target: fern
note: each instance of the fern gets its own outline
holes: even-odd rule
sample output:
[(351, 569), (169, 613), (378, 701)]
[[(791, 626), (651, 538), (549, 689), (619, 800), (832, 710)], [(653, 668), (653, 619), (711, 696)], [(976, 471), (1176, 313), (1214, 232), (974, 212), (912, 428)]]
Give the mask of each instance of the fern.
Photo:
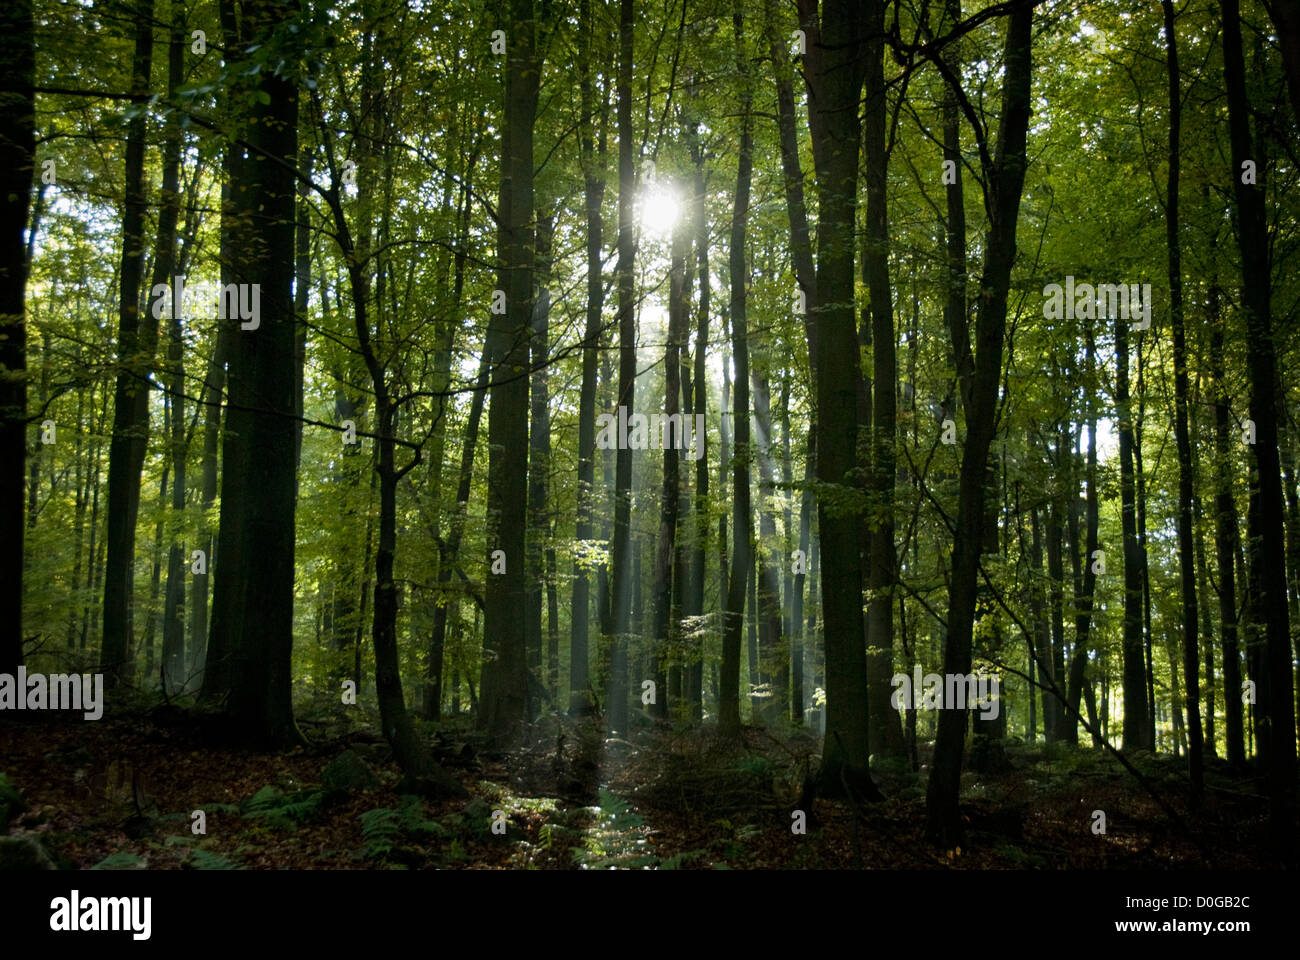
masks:
[(119, 851), (111, 854), (89, 869), (96, 870), (113, 870), (142, 869), (147, 865), (145, 860), (134, 854), (126, 851)]
[(400, 837), (399, 814), (392, 809), (384, 807), (368, 811), (360, 815), (362, 826), (362, 836), (367, 844), (367, 855), (372, 859), (384, 859), (392, 850)]
[(638, 869), (655, 866), (660, 860), (657, 856), (644, 852), (645, 841), (640, 835), (645, 820), (619, 797), (602, 789), (600, 793), (600, 805), (597, 820), (588, 831), (583, 848), (576, 848), (572, 854), (573, 861), (582, 869)]
[(402, 832), (409, 838), (426, 837), (440, 837), (446, 834), (445, 828), (437, 821), (426, 819), (423, 802), (418, 796), (405, 795), (400, 799), (397, 813)]
[(224, 857), (210, 852), (201, 848), (197, 848), (184, 864), (187, 868), (197, 870), (237, 870), (242, 869), (239, 865)]
[(695, 849), (697, 850), (685, 851), (663, 860), (659, 864), (658, 869), (663, 870), (673, 870), (680, 869), (681, 865), (690, 861), (698, 859), (706, 855), (709, 851), (702, 849)]
[(287, 795), (272, 785), (261, 789), (243, 805), (243, 817), (262, 820), (268, 827), (275, 829), (293, 829), (300, 822), (311, 816), (319, 808), (321, 793), (313, 791), (299, 791)]

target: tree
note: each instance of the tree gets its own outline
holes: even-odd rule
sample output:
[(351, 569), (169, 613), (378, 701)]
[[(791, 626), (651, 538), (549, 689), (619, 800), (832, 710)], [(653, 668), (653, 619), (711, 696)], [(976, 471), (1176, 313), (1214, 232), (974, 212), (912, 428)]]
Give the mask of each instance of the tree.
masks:
[(1265, 625), (1267, 666), (1259, 680), (1259, 705), (1266, 722), (1261, 729), (1261, 742), (1267, 766), (1271, 820), (1277, 841), (1286, 852), (1293, 846), (1291, 826), (1294, 822), (1295, 714), (1292, 680), (1289, 613), (1286, 597), (1286, 563), (1277, 406), (1277, 366), (1270, 303), (1271, 280), (1263, 196), (1257, 184), (1244, 183), (1246, 163), (1254, 165), (1238, 0), (1221, 0), (1225, 82), (1228, 97), (1233, 189), (1239, 225), (1238, 234), (1242, 277), (1241, 306), (1246, 319), (1250, 417), (1255, 427), (1253, 490), (1258, 506), (1248, 512), (1252, 600)]
[(739, 685), (741, 638), (746, 591), (753, 565), (751, 547), (749, 383), (748, 336), (746, 314), (748, 279), (745, 248), (753, 165), (752, 98), (748, 85), (748, 70), (741, 9), (739, 4), (732, 6), (737, 68), (741, 85), (740, 140), (729, 246), (730, 306), (732, 354), (736, 372), (734, 390), (733, 512), (730, 578), (727, 586), (719, 696), (719, 731), (724, 738), (740, 739)]
[[(806, 64), (818, 197), (815, 339), (808, 347), (815, 357), (817, 477), (820, 485), (853, 486), (849, 473), (856, 467), (857, 430), (856, 407), (860, 373), (853, 304), (853, 238), (861, 125), (856, 107), (865, 77), (868, 38), (883, 22), (883, 4), (872, 2), (865, 11), (847, 0), (825, 0), (819, 21), (815, 2), (800, 0), (800, 21), (809, 45)], [(857, 510), (836, 506), (852, 498), (851, 488), (829, 503), (826, 493), (818, 498), (826, 672), (826, 734), (821, 775), (823, 789), (833, 791), (845, 786), (864, 796), (873, 792), (867, 766), (866, 683)], [(823, 44), (823, 36), (836, 38)]]
[(533, 303), (534, 238), (533, 147), (540, 74), (536, 43), (537, 18), (533, 0), (512, 0), (505, 63), (505, 124), (502, 136), (501, 185), (498, 213), (499, 287), (506, 297), (506, 312), (492, 315), (496, 347), (488, 352), (500, 361), (492, 385), (489, 415), (489, 549), (504, 551), (505, 573), (489, 575), (485, 591), (484, 645), (494, 656), (484, 664), (479, 723), (495, 740), (505, 743), (518, 736), (526, 710), (527, 678), (524, 621), (519, 615), (524, 603), (525, 543), (527, 493), (529, 350)]
[(1199, 796), (1203, 789), (1202, 737), (1198, 680), (1199, 658), (1198, 647), (1199, 635), (1193, 524), (1193, 477), (1188, 412), (1188, 378), (1186, 337), (1184, 328), (1179, 196), (1181, 121), (1181, 94), (1174, 6), (1172, 0), (1162, 0), (1169, 83), (1170, 132), (1168, 161), (1169, 167), (1165, 206), (1167, 227), (1168, 265), (1175, 373), (1176, 433), (1179, 473), (1178, 528), (1183, 624), (1183, 661), (1186, 695), (1189, 773), (1194, 795)]
[[(996, 153), (990, 160), (985, 144), (980, 143), (989, 231), (977, 309), (974, 351), (971, 347), (963, 318), (954, 332), (954, 350), (958, 356), (973, 356), (959, 373), (967, 429), (961, 457), (958, 512), (955, 522), (947, 635), (944, 650), (944, 672), (949, 675), (969, 674), (979, 561), (985, 518), (983, 486), (989, 448), (995, 431), (997, 394), (1002, 364), (1010, 273), (1015, 257), (1020, 198), (1027, 164), (1026, 145), (1030, 103), (1032, 0), (1015, 0), (1008, 18), (1005, 43), (1002, 106)], [(934, 761), (927, 791), (928, 837), (938, 846), (949, 849), (959, 843), (963, 834), (958, 805), (958, 791), (966, 722), (965, 708), (941, 710)]]
[[(580, 15), (581, 26), (580, 45), (581, 146), (583, 165), (586, 242), (587, 298), (582, 356), (582, 375), (579, 404), (576, 541), (585, 542), (592, 537), (592, 502), (594, 497), (595, 415), (598, 351), (604, 296), (602, 268), (602, 206), (604, 194), (604, 115), (602, 121), (599, 155), (595, 148), (594, 68), (592, 48), (595, 31), (591, 0), (582, 0)], [(586, 565), (579, 560), (575, 565), (571, 612), (570, 661), (570, 711), (581, 715), (591, 708), (589, 657), (590, 587)]]
[(32, 0), (17, 0), (0, 10), (0, 172), (4, 184), (0, 188), (0, 464), (0, 548), (3, 552), (0, 573), (0, 672), (14, 674), (23, 661), (23, 623), (24, 487), (27, 438), (26, 347), (25, 301), (28, 259), (23, 233), (28, 224), (35, 145), (34, 42)]
[[(230, 270), (243, 298), (257, 284), (257, 326), (232, 329), (228, 369), (230, 387), (223, 461), (221, 517), (211, 631), (223, 638), (217, 649), (228, 659), (229, 669), (214, 673), (210, 656), (204, 692), (229, 691), (229, 709), (234, 730), (239, 738), (264, 745), (284, 745), (300, 738), (293, 719), (290, 667), (293, 641), (295, 466), (291, 452), (295, 445), (296, 319), (293, 302), (296, 175), (298, 152), (298, 91), (296, 78), (260, 69), (250, 87), (267, 96), (254, 98), (247, 115), (246, 156), (235, 166), (232, 190), (239, 257)], [(291, 56), (292, 49), (266, 45), (299, 13), (293, 0), (253, 0), (242, 8), (243, 42), (257, 46), (261, 56)]]
[(149, 426), (148, 393), (149, 374), (157, 341), (157, 326), (150, 313), (139, 315), (145, 254), (146, 187), (144, 174), (147, 113), (145, 109), (151, 78), (154, 10), (152, 0), (140, 0), (135, 7), (135, 45), (132, 63), (132, 100), (135, 111), (129, 122), (125, 159), (125, 185), (118, 309), (118, 370), (114, 396), (113, 436), (110, 444), (107, 501), (108, 527), (101, 658), (109, 687), (131, 678), (134, 641), (132, 597), (134, 580), (136, 522), (140, 495), (140, 477), (146, 451)]
[[(618, 404), (631, 417), (634, 411), (636, 367), (636, 337), (634, 303), (634, 165), (631, 115), (634, 8), (633, 0), (620, 0), (618, 73), (616, 81), (619, 190), (616, 280), (617, 284), (619, 341)], [(622, 444), (616, 452), (610, 598), (612, 638), (610, 682), (607, 699), (607, 724), (612, 731), (626, 731), (628, 684), (627, 644), (631, 621), (632, 579), (632, 545), (629, 531), (632, 481), (632, 451)]]

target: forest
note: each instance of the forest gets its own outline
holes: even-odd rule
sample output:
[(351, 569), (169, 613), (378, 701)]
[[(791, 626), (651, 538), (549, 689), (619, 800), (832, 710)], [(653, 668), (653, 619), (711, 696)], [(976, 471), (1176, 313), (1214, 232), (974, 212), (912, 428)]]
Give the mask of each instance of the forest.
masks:
[(1287, 374), (1300, 340), (1300, 2), (1274, 0), (2, 0), (0, 36), (0, 869), (663, 869), (1244, 869), (1296, 865), (1300, 575), (1300, 391)]

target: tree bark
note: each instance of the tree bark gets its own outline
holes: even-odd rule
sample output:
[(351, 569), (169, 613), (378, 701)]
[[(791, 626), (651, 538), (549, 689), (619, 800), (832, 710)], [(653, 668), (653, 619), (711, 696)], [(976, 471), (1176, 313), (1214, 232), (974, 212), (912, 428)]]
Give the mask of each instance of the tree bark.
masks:
[(1130, 403), (1129, 374), (1129, 320), (1117, 318), (1115, 328), (1115, 344), (1117, 371), (1115, 399), (1118, 419), (1121, 485), (1122, 534), (1124, 570), (1123, 683), (1124, 712), (1122, 737), (1125, 750), (1153, 749), (1154, 745), (1150, 738), (1149, 710), (1151, 705), (1147, 701), (1146, 670), (1143, 659), (1143, 642), (1141, 558), (1137, 534), (1134, 473), (1134, 434)]
[(869, 290), (873, 368), (873, 393), (871, 431), (871, 459), (868, 525), (870, 534), (868, 584), (870, 598), (866, 612), (868, 732), (869, 751), (874, 754), (901, 757), (905, 752), (898, 712), (891, 706), (894, 638), (893, 597), (896, 575), (895, 519), (897, 380), (896, 339), (888, 257), (890, 248), (887, 193), (887, 102), (882, 60), (884, 47), (883, 4), (868, 4), (865, 87), (866, 103), (863, 121), (866, 193), (866, 234), (863, 246), (863, 271)]
[[(857, 402), (861, 379), (858, 342), (854, 325), (854, 236), (859, 146), (862, 134), (857, 107), (866, 72), (867, 37), (883, 23), (883, 3), (870, 2), (865, 19), (860, 4), (843, 0), (826, 0), (818, 23), (815, 3), (800, 0), (800, 18), (809, 43), (806, 65), (818, 192), (816, 343), (808, 345), (816, 360), (818, 481), (831, 486), (853, 485), (850, 475), (857, 466)], [(826, 727), (821, 775), (823, 790), (869, 796), (877, 793), (869, 775), (866, 718), (866, 668), (863, 644), (862, 585), (859, 534), (860, 511), (834, 509), (823, 496), (818, 502), (825, 649)], [(823, 45), (822, 36), (834, 38)]]
[[(234, 196), (245, 221), (240, 231), (242, 251), (234, 270), (235, 282), (261, 288), (258, 326), (234, 330), (230, 366), (231, 395), (223, 476), (221, 538), (213, 626), (223, 619), (230, 658), (229, 711), (238, 738), (263, 746), (280, 746), (302, 739), (293, 721), (290, 672), (293, 636), (296, 479), (292, 455), (295, 441), (296, 319), (293, 302), (296, 163), (298, 159), (298, 91), (293, 81), (263, 69), (252, 84), (270, 100), (250, 107), (247, 137), (251, 161), (239, 164)], [(242, 6), (247, 41), (262, 46), (299, 16), (294, 0), (255, 0)], [(226, 500), (238, 500), (238, 526), (226, 528)], [(226, 577), (233, 589), (220, 589)]]
[(733, 24), (740, 89), (740, 140), (729, 246), (730, 312), (733, 359), (735, 369), (733, 429), (734, 433), (733, 474), (733, 543), (724, 619), (720, 684), (719, 732), (724, 738), (738, 740), (741, 729), (739, 701), (740, 654), (747, 582), (753, 565), (751, 550), (749, 387), (748, 335), (746, 314), (748, 277), (745, 253), (753, 164), (752, 103), (741, 7), (733, 5)]
[(530, 323), (532, 363), (528, 444), (528, 540), (526, 548), (526, 589), (524, 610), (528, 674), (527, 716), (530, 721), (536, 718), (540, 710), (539, 690), (542, 679), (542, 619), (546, 578), (544, 545), (549, 538), (548, 496), (551, 449), (549, 415), (549, 379), (548, 372), (550, 293), (547, 287), (555, 213), (537, 212), (536, 246), (537, 284)]
[(661, 720), (668, 717), (670, 693), (680, 694), (680, 668), (672, 654), (678, 678), (677, 690), (673, 692), (667, 682), (666, 667), (680, 631), (673, 614), (673, 595), (676, 567), (678, 525), (680, 512), (680, 474), (682, 426), (673, 427), (673, 417), (681, 417), (681, 372), (680, 357), (686, 338), (689, 305), (686, 281), (686, 260), (690, 250), (689, 224), (683, 219), (676, 224), (673, 233), (670, 266), (669, 324), (664, 360), (665, 382), (665, 417), (669, 427), (663, 435), (661, 510), (655, 558), (653, 594), (653, 670), (657, 694), (650, 713)]
[(1286, 591), (1283, 496), (1281, 487), (1277, 401), (1278, 394), (1277, 363), (1270, 303), (1271, 282), (1269, 248), (1262, 185), (1241, 183), (1243, 162), (1257, 158), (1252, 147), (1238, 0), (1220, 0), (1223, 23), (1224, 74), (1227, 92), (1234, 192), (1239, 222), (1238, 238), (1242, 266), (1242, 307), (1246, 317), (1250, 415), (1255, 425), (1255, 475), (1251, 483), (1258, 496), (1258, 508), (1248, 512), (1248, 533), (1251, 545), (1252, 601), (1262, 618), (1266, 633), (1265, 660), (1257, 701), (1267, 722), (1261, 728), (1270, 800), (1270, 818), (1279, 850), (1285, 857), (1294, 846), (1295, 768), (1296, 748), (1289, 615)]
[[(159, 302), (170, 300), (170, 288), (176, 262), (177, 227), (181, 202), (180, 185), (181, 140), (180, 117), (176, 111), (170, 111), (164, 135), (162, 189), (154, 267), (154, 293), (161, 286), (165, 289), (159, 298), (150, 297), (154, 312), (161, 314)], [(172, 501), (173, 525), (183, 523), (186, 495), (186, 435), (184, 417), (184, 371), (181, 305), (172, 302), (168, 327), (168, 354), (170, 425), (170, 451), (172, 462)], [(169, 546), (167, 581), (163, 611), (163, 689), (166, 697), (176, 692), (185, 684), (185, 580), (184, 545), (175, 529)], [(173, 96), (183, 81), (185, 9), (180, 0), (172, 0), (171, 21), (168, 51), (168, 96)]]
[(132, 101), (138, 112), (128, 123), (124, 177), (125, 195), (118, 297), (118, 369), (114, 398), (114, 421), (109, 456), (105, 577), (101, 661), (108, 689), (131, 679), (134, 652), (133, 607), (136, 520), (139, 506), (141, 477), (149, 432), (148, 378), (157, 342), (157, 328), (151, 313), (141, 317), (139, 306), (145, 256), (146, 197), (145, 166), (148, 97), (152, 63), (154, 0), (139, 0), (136, 6), (135, 38), (131, 85)]
[(0, 112), (0, 367), (8, 373), (0, 379), (0, 638), (0, 671), (16, 676), (17, 667), (23, 663), (23, 582), (24, 528), (23, 491), (27, 437), (26, 348), (25, 297), (28, 263), (24, 234), (28, 221), (35, 148), (35, 55), (34, 22), (31, 0), (14, 0), (0, 7)]
[(1173, 0), (1162, 0), (1167, 63), (1170, 124), (1166, 202), (1166, 228), (1175, 378), (1175, 429), (1179, 470), (1179, 495), (1178, 532), (1183, 626), (1183, 664), (1186, 699), (1189, 773), (1194, 799), (1203, 792), (1203, 762), (1198, 673), (1199, 665), (1199, 609), (1197, 604), (1193, 510), (1193, 470), (1188, 419), (1188, 376), (1182, 280), (1179, 195), (1181, 120), (1180, 80)]
[[(577, 518), (574, 538), (581, 543), (590, 540), (593, 532), (592, 511), (595, 468), (595, 397), (604, 294), (602, 267), (602, 206), (605, 188), (604, 153), (596, 154), (593, 79), (595, 71), (592, 53), (595, 25), (592, 15), (592, 0), (580, 0), (581, 124), (580, 143), (584, 173), (584, 202), (586, 221), (587, 302), (582, 357), (582, 376), (579, 401)], [(570, 648), (570, 713), (583, 716), (592, 708), (589, 659), (590, 587), (587, 565), (581, 561), (574, 563), (574, 580), (571, 609)]]
[(515, 742), (525, 718), (528, 679), (524, 621), (519, 615), (525, 600), (525, 547), (528, 439), (528, 355), (532, 315), (534, 255), (534, 135), (541, 67), (536, 49), (536, 15), (533, 0), (512, 0), (505, 69), (505, 124), (503, 130), (498, 242), (500, 262), (499, 287), (506, 295), (506, 313), (492, 317), (500, 346), (489, 411), (489, 446), (488, 549), (504, 551), (506, 572), (488, 575), (485, 594), (484, 647), (493, 659), (485, 659), (480, 695), (479, 725), (499, 744)]
[[(634, 255), (634, 202), (635, 177), (631, 115), (635, 0), (620, 0), (619, 57), (616, 95), (619, 156), (618, 254), (617, 271), (619, 343), (618, 405), (631, 417), (635, 408), (636, 345)], [(607, 715), (610, 731), (626, 732), (628, 719), (628, 650), (632, 589), (632, 545), (630, 531), (632, 476), (632, 451), (622, 444), (616, 454), (616, 466), (611, 584), (611, 613), (612, 619), (611, 670)]]
[[(963, 392), (966, 409), (966, 437), (962, 453), (943, 672), (952, 675), (970, 673), (979, 558), (984, 537), (985, 507), (983, 488), (989, 450), (993, 439), (1004, 343), (1010, 273), (1015, 257), (1018, 214), (1027, 163), (1026, 140), (1030, 111), (1032, 0), (1016, 0), (1010, 12), (1005, 40), (1003, 98), (996, 155), (986, 173), (989, 192), (986, 205), (990, 219), (986, 258), (980, 284), (973, 372)], [(928, 839), (943, 849), (959, 844), (963, 834), (958, 804), (960, 772), (966, 725), (965, 709), (944, 709), (940, 714), (933, 766), (927, 792)]]

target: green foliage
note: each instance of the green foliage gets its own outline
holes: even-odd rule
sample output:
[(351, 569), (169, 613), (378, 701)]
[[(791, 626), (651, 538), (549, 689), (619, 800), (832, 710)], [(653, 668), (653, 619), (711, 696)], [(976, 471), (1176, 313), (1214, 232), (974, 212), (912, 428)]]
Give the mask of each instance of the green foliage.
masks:
[(372, 859), (383, 859), (391, 852), (401, 833), (398, 814), (393, 809), (384, 807), (371, 810), (361, 814), (359, 818), (362, 824), (362, 835), (367, 845), (367, 855)]
[(588, 830), (582, 847), (575, 848), (572, 854), (573, 862), (581, 869), (649, 869), (659, 863), (659, 858), (645, 849), (647, 841), (643, 836), (645, 821), (627, 802), (603, 788), (599, 794), (600, 802), (595, 822)]
[(321, 792), (303, 790), (286, 793), (268, 784), (243, 804), (241, 812), (246, 819), (256, 820), (271, 829), (291, 830), (318, 810), (321, 802)]
[(664, 870), (674, 870), (679, 869), (681, 865), (701, 858), (708, 855), (708, 851), (703, 849), (697, 849), (695, 850), (685, 851), (663, 860), (659, 864), (657, 869)]
[(199, 870), (236, 870), (243, 869), (240, 865), (220, 855), (201, 848), (196, 848), (183, 865), (188, 869)]
[(436, 821), (426, 818), (423, 800), (416, 796), (406, 794), (400, 800), (397, 808), (381, 807), (360, 814), (362, 836), (366, 843), (366, 857), (373, 860), (385, 860), (405, 841), (412, 842), (433, 838), (446, 837), (448, 829)]
[(119, 851), (109, 855), (89, 869), (96, 870), (120, 870), (143, 869), (147, 866), (147, 862), (135, 854), (125, 851)]

